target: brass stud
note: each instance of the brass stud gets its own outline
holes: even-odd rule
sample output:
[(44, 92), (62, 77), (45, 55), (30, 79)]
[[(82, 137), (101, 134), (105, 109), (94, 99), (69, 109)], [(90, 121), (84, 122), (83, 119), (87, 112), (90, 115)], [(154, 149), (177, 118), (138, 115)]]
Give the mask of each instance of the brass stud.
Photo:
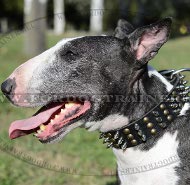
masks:
[(147, 128), (152, 128), (153, 127), (153, 123), (149, 122), (147, 125)]
[(156, 134), (156, 129), (151, 129), (151, 134)]
[(168, 121), (172, 121), (173, 118), (172, 115), (168, 115), (167, 117)]
[(166, 108), (165, 104), (161, 104), (160, 107), (161, 109), (165, 109)]
[(178, 95), (177, 94), (176, 91), (173, 91), (172, 94), (174, 96)]
[(148, 117), (144, 117), (143, 120), (145, 123), (148, 122), (149, 122), (149, 118)]
[(164, 115), (168, 115), (169, 113), (169, 112), (166, 108), (164, 111)]
[(133, 139), (135, 137), (131, 134), (130, 134), (126, 137), (129, 139)]
[(136, 145), (137, 144), (137, 140), (134, 139), (130, 142), (134, 145)]
[(129, 134), (130, 132), (131, 131), (127, 128), (126, 127), (123, 131), (125, 134)]

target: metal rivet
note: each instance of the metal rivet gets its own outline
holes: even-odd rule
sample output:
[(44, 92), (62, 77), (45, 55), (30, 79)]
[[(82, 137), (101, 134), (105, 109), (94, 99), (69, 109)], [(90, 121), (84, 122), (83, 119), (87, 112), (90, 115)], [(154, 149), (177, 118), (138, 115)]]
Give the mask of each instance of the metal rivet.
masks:
[(156, 129), (151, 129), (151, 134), (156, 134)]
[(135, 126), (135, 130), (137, 130), (137, 132), (140, 128), (138, 124), (135, 124), (134, 128)]
[(137, 140), (134, 139), (130, 142), (134, 145), (136, 145), (137, 144)]
[(164, 111), (164, 115), (168, 115), (169, 113), (169, 112), (166, 108)]
[(160, 123), (161, 121), (162, 123), (162, 119), (163, 118), (160, 117), (156, 118), (156, 121)]
[(129, 134), (130, 132), (131, 131), (127, 128), (126, 127), (123, 131), (125, 134)]
[(147, 125), (147, 128), (152, 128), (153, 127), (153, 123), (149, 122)]
[(161, 109), (165, 109), (166, 108), (165, 104), (161, 104), (160, 107)]
[(172, 121), (173, 118), (172, 115), (168, 115), (167, 117), (168, 121)]
[(130, 134), (126, 137), (129, 139), (133, 139), (135, 137), (131, 134)]
[(149, 118), (148, 117), (144, 117), (143, 120), (145, 122), (149, 122)]
[(153, 116), (159, 116), (159, 112), (157, 111), (155, 111), (151, 112), (155, 115)]

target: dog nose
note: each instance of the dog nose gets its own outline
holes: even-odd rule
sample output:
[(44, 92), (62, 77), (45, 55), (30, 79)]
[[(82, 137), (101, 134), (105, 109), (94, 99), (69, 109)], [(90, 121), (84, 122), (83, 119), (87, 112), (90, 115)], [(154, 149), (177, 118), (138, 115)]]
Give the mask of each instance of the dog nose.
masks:
[(14, 87), (14, 83), (13, 80), (9, 79), (8, 79), (1, 84), (1, 89), (4, 94), (10, 94)]

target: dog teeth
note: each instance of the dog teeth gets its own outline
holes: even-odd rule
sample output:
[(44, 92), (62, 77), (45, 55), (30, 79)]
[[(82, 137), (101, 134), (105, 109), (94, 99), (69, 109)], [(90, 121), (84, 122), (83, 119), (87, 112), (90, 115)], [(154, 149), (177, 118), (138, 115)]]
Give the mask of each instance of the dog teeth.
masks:
[(42, 124), (40, 126), (40, 130), (43, 131), (46, 129), (46, 126)]
[(43, 132), (41, 130), (37, 130), (38, 135), (39, 134)]
[(50, 124), (54, 125), (52, 124), (54, 124), (54, 120), (52, 118), (50, 121)]
[(59, 117), (59, 115), (55, 115), (55, 119), (58, 119)]
[(71, 103), (73, 102), (65, 104), (65, 108), (70, 108), (75, 105), (75, 103)]
[(65, 113), (67, 111), (65, 109), (61, 109), (61, 113)]

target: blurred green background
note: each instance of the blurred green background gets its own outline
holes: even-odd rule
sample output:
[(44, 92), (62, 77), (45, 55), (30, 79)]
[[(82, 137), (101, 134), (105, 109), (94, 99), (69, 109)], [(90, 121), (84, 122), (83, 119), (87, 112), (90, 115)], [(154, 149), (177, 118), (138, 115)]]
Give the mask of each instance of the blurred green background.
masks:
[[(115, 177), (105, 176), (116, 171), (116, 163), (115, 158), (111, 150), (106, 150), (101, 140), (98, 139), (99, 135), (97, 132), (88, 132), (84, 129), (77, 129), (71, 133), (60, 143), (48, 145), (43, 145), (39, 142), (32, 135), (11, 141), (8, 137), (8, 129), (10, 124), (13, 120), (25, 118), (32, 115), (35, 111), (34, 109), (18, 108), (11, 105), (4, 97), (1, 92), (0, 97), (0, 185), (58, 185), (64, 184), (69, 185), (81, 184), (96, 185), (114, 185), (116, 181)], [(190, 3), (184, 0), (169, 0), (149, 1), (151, 0), (112, 1), (104, 0), (104, 12), (102, 16), (103, 25), (102, 32), (107, 34), (112, 33), (119, 18), (125, 18), (136, 26), (147, 24), (166, 16), (174, 16), (174, 23), (172, 29), (171, 39), (163, 46), (159, 53), (151, 63), (157, 69), (177, 69), (190, 66), (190, 41), (189, 37), (190, 13)], [(24, 51), (25, 43), (25, 38), (23, 30), (24, 22), (24, 15), (23, 11), (24, 1), (16, 0), (0, 0), (1, 9), (0, 16), (0, 20), (6, 18), (8, 22), (7, 32), (3, 32), (1, 28), (0, 41), (0, 83), (2, 83), (16, 67), (31, 57)], [(74, 37), (84, 35), (93, 35), (94, 33), (90, 28), (90, 12), (92, 2), (85, 0), (65, 0), (65, 19), (66, 26), (62, 33), (58, 35), (53, 32), (54, 27), (53, 18), (53, 1), (47, 1), (46, 18), (47, 26), (45, 31), (46, 49), (57, 43), (61, 38)], [(63, 166), (71, 172), (77, 173), (82, 175), (69, 175), (40, 168), (18, 159), (22, 155), (14, 156), (14, 151), (11, 156), (3, 149), (2, 144), (12, 146), (23, 153), (30, 156), (38, 160), (42, 160), (53, 166), (54, 165)], [(186, 79), (190, 79), (190, 74)]]

